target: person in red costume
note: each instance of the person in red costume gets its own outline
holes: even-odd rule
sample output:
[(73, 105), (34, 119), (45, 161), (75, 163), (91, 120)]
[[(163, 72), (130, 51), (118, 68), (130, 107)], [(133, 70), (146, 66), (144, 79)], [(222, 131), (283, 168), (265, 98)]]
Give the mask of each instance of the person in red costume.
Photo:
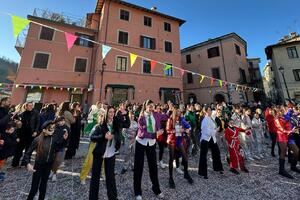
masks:
[(240, 142), (238, 136), (239, 136), (239, 132), (244, 132), (248, 135), (252, 134), (251, 133), (251, 132), (234, 126), (234, 122), (235, 121), (231, 120), (228, 122), (228, 126), (225, 130), (225, 138), (227, 142), (228, 146), (228, 150), (230, 155), (230, 171), (235, 174), (239, 174), (240, 173), (236, 170), (240, 167), (241, 171), (248, 173), (249, 173), (248, 169), (245, 167), (244, 154), (242, 149), (240, 145)]
[(275, 115), (275, 122), (277, 137), (277, 141), (279, 144), (280, 149), (279, 166), (279, 174), (283, 176), (288, 178), (293, 179), (294, 177), (288, 173), (285, 169), (285, 159), (287, 150), (288, 142), (288, 138), (290, 134), (295, 130), (291, 128), (291, 124), (287, 121), (284, 118), (284, 110), (281, 108), (276, 108), (274, 113)]
[[(277, 137), (277, 131), (275, 123), (274, 110), (273, 108), (267, 108), (265, 112), (265, 116), (267, 123), (268, 130), (272, 141), (271, 152), (272, 157), (275, 157), (275, 153), (274, 153)], [(278, 155), (280, 155), (280, 152), (279, 143), (277, 143), (278, 145)]]

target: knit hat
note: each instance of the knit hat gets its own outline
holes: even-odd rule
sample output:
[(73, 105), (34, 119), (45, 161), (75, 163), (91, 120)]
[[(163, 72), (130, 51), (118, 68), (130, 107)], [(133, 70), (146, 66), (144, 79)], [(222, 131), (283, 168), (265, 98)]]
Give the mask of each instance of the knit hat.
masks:
[(51, 120), (47, 120), (46, 123), (45, 121), (41, 127), (42, 131), (44, 129), (46, 129), (51, 125), (55, 124), (55, 122)]

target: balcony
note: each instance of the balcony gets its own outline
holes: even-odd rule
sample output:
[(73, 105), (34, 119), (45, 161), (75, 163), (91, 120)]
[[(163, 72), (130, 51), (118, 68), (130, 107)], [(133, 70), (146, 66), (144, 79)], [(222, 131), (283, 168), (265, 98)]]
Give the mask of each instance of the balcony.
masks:
[(81, 27), (86, 27), (86, 19), (85, 17), (77, 16), (73, 14), (67, 13), (62, 12), (60, 13), (53, 12), (49, 10), (37, 9), (38, 8), (34, 9), (33, 16), (46, 19), (53, 21), (76, 26)]
[(27, 38), (28, 30), (30, 28), (26, 27), (18, 36), (16, 40), (16, 42), (15, 47), (20, 56), (22, 55), (22, 52), (25, 46), (26, 38)]

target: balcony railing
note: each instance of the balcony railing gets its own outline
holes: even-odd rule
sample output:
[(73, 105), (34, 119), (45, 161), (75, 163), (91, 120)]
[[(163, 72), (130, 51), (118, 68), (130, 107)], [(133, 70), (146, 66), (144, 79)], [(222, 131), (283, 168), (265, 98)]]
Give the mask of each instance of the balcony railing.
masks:
[(77, 26), (82, 27), (86, 27), (86, 18), (84, 17), (77, 16), (73, 14), (67, 13), (62, 12), (60, 13), (53, 12), (49, 10), (37, 9), (38, 8), (34, 9), (33, 16), (34, 16), (50, 20), (63, 23)]

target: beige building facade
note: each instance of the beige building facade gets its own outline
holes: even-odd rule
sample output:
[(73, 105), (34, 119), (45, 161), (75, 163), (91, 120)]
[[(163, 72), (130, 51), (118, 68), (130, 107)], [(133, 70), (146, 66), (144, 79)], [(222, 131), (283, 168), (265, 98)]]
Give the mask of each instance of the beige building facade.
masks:
[[(276, 44), (268, 46), (265, 50), (267, 57), (270, 61), (270, 66), (273, 71), (274, 75), (275, 87), (280, 97), (280, 102), (283, 102), (289, 99), (293, 100), (300, 101), (300, 60), (299, 56), (300, 48), (300, 36), (295, 33), (291, 33), (290, 35), (286, 36), (282, 39)], [(287, 90), (285, 84), (286, 80)]]

